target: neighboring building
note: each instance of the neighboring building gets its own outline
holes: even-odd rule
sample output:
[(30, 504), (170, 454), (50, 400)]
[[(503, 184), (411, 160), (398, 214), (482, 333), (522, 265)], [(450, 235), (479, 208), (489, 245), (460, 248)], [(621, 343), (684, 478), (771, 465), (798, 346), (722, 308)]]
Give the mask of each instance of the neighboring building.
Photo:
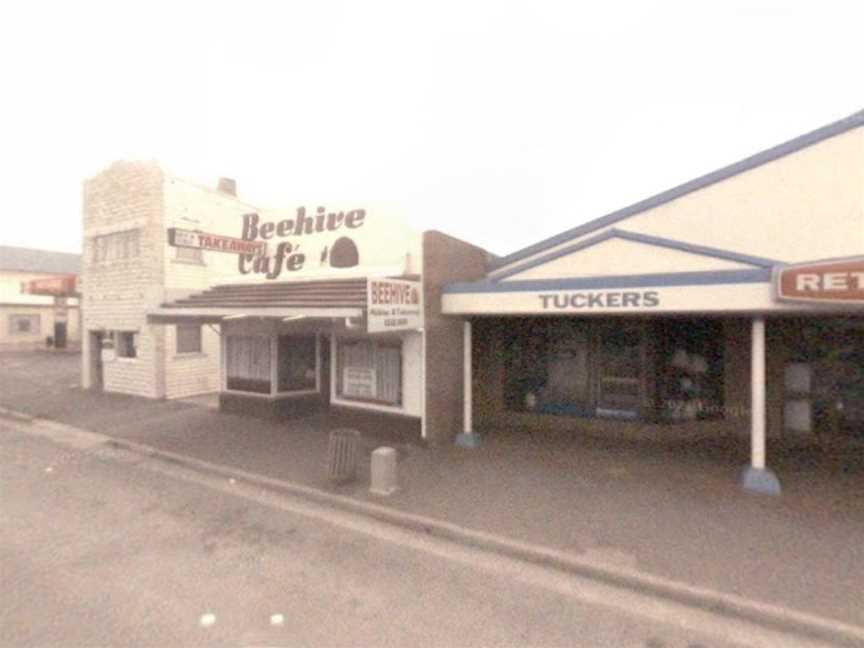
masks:
[(817, 438), (864, 439), (864, 111), (860, 113), (494, 261), (483, 281), (456, 283), (445, 287), (443, 312), (463, 319), (469, 348), (473, 337), (473, 361), (466, 364), (464, 432), (470, 443), (475, 429), (490, 432), (507, 425), (539, 430), (554, 428), (664, 438), (750, 434), (753, 465), (745, 474), (745, 486), (776, 493), (780, 486), (766, 465), (766, 437), (808, 442)]
[[(35, 282), (54, 282), (71, 287), (80, 271), (81, 255), (77, 254), (18, 247), (0, 246), (0, 351), (46, 348), (46, 342), (50, 337), (50, 346), (74, 347), (80, 344), (80, 316), (77, 297), (61, 295), (57, 298), (46, 293), (33, 295), (28, 291)], [(75, 291), (71, 290), (67, 293), (72, 296)]]
[(461, 428), (462, 331), (459, 322), (440, 316), (440, 291), (444, 282), (482, 278), (488, 256), (483, 250), (439, 233), (413, 231), (391, 205), (310, 206), (262, 211), (237, 199), (233, 181), (222, 180), (219, 192), (166, 175), (156, 164), (120, 162), (84, 183), (84, 386), (157, 398), (174, 398), (219, 391), (222, 410), (265, 416), (292, 417), (323, 410), (356, 426), (388, 431), (401, 438), (441, 442), (451, 439)]

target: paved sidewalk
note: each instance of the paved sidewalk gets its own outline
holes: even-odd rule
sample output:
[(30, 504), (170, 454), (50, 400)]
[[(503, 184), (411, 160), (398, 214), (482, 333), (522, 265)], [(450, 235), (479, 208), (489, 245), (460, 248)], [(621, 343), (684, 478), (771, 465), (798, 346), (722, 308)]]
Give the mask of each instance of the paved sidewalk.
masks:
[[(403, 447), (399, 468), (402, 491), (386, 499), (368, 495), (368, 455), (377, 443), (366, 438), (359, 482), (334, 489), (324, 479), (327, 421), (323, 416), (287, 423), (274, 423), (220, 413), (207, 406), (207, 399), (171, 402), (84, 392), (72, 384), (65, 360), (38, 358), (16, 368), (0, 356), (0, 406), (238, 469), (322, 489), (554, 549), (681, 582), (864, 626), (864, 462), (858, 456), (799, 453), (769, 456), (783, 483), (785, 495), (776, 499), (742, 493), (737, 486), (738, 472), (747, 459), (746, 445), (738, 443), (683, 443), (664, 445), (593, 439), (559, 433), (531, 436), (514, 429), (490, 432), (479, 449)], [(39, 367), (53, 369), (55, 378), (36, 378)]]

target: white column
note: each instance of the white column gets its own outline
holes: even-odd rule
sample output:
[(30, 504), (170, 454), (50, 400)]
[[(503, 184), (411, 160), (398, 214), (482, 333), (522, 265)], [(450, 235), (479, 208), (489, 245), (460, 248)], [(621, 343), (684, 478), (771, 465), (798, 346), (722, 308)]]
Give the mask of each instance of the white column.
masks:
[(472, 406), (473, 402), (472, 387), (472, 325), (470, 320), (464, 321), (463, 336), (463, 381), (464, 401), (463, 432), (471, 435), (473, 426), (472, 415)]
[(751, 334), (751, 467), (761, 470), (765, 468), (766, 458), (766, 398), (765, 323), (764, 317), (754, 317), (752, 321)]

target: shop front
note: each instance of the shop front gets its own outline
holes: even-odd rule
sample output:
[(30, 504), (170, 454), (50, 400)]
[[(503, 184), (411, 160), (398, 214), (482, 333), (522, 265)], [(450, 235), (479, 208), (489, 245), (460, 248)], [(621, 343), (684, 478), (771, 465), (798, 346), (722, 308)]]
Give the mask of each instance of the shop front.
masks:
[(749, 437), (751, 461), (742, 477), (745, 488), (762, 492), (779, 493), (780, 483), (767, 464), (768, 439), (807, 444), (831, 436), (853, 441), (864, 437), (864, 279), (864, 128), (864, 113), (848, 118), (493, 262), (483, 281), (451, 283), (444, 291), (443, 312), (462, 319), (466, 344), (464, 429), (459, 442), (478, 446), (480, 431), (492, 434), (502, 426), (667, 439), (737, 435)]
[[(217, 331), (220, 339), (219, 406), (224, 412), (283, 419), (326, 413), (332, 425), (347, 425), (378, 436), (434, 443), (449, 441), (460, 429), (461, 328), (458, 323), (440, 315), (440, 289), (446, 280), (481, 277), (488, 256), (480, 249), (437, 232), (414, 233), (401, 221), (375, 209), (351, 209), (307, 215), (305, 208), (244, 215), (236, 238), (223, 233), (168, 231), (169, 245), (205, 248), (236, 256), (236, 275), (201, 292), (193, 293), (147, 311), (148, 323), (169, 326), (205, 326)], [(452, 388), (435, 389), (429, 381), (429, 374), (447, 380)]]

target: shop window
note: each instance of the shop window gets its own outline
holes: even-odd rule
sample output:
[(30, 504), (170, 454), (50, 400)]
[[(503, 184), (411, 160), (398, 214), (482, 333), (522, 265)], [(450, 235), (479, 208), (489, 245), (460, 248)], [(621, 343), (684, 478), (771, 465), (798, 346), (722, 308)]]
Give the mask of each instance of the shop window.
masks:
[[(835, 317), (784, 322), (788, 359), (785, 388), (786, 406), (785, 424), (788, 428), (799, 427), (801, 431), (830, 435), (846, 435), (864, 439), (864, 322), (859, 318)], [(790, 410), (795, 408), (805, 410), (797, 415)]]
[(658, 344), (657, 396), (661, 420), (676, 421), (723, 417), (724, 412), (723, 385), (724, 368), (723, 361), (723, 324), (717, 320), (671, 319), (655, 323), (653, 332)]
[(176, 325), (176, 351), (179, 354), (192, 353), (200, 353), (202, 350), (202, 330), (200, 325)]
[(13, 314), (9, 316), (9, 335), (36, 335), (40, 333), (40, 315), (36, 314), (20, 315)]
[(227, 337), (225, 342), (226, 352), (225, 357), (226, 379), (226, 386), (228, 390), (267, 394), (271, 393), (271, 362), (270, 339), (262, 336), (240, 336), (232, 335)]
[(635, 418), (641, 414), (645, 397), (644, 323), (640, 323), (569, 319), (508, 321), (504, 345), (505, 381), (505, 401), (507, 408), (514, 411), (544, 414), (586, 416), (596, 415)]
[(133, 332), (116, 331), (115, 335), (116, 357), (121, 358), (137, 358), (137, 334)]
[(277, 383), (279, 392), (305, 391), (317, 389), (317, 362), (316, 339), (314, 335), (299, 336), (295, 335), (279, 335), (278, 340), (278, 348)]
[(140, 256), (140, 230), (136, 229), (96, 236), (91, 239), (92, 259), (93, 263), (101, 263), (136, 258)]
[(402, 350), (401, 343), (363, 340), (352, 341), (340, 340), (338, 344), (338, 374), (337, 387), (338, 395), (344, 399), (377, 403), (393, 406), (401, 405), (402, 396)]

